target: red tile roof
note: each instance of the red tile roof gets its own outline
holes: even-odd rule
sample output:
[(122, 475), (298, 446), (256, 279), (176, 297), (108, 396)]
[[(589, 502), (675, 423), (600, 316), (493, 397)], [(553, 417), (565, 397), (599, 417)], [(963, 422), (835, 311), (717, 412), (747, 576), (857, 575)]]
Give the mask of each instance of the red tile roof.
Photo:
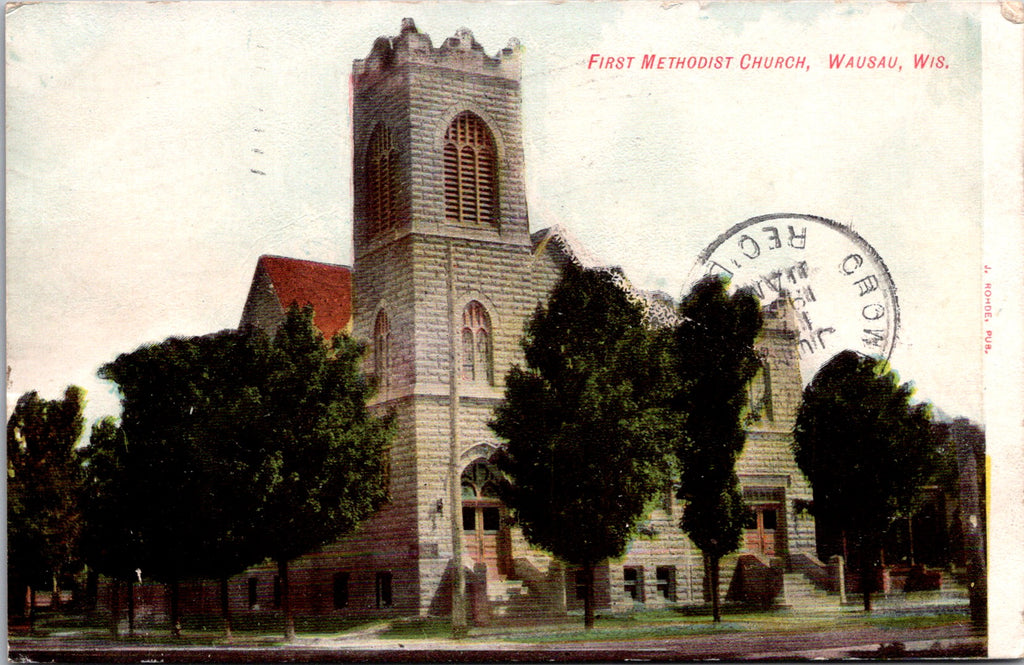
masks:
[(301, 306), (312, 305), (314, 310), (314, 323), (326, 339), (330, 339), (338, 332), (350, 329), (352, 313), (351, 280), (351, 269), (344, 266), (277, 256), (264, 255), (259, 258), (258, 267), (265, 270), (273, 286), (275, 294), (283, 310), (287, 311), (293, 302)]

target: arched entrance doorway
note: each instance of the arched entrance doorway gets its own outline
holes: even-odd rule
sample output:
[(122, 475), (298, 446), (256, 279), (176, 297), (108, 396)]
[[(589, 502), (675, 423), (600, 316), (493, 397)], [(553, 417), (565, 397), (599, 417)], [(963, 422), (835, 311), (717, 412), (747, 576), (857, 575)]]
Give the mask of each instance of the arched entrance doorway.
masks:
[(511, 541), (506, 519), (508, 511), (497, 496), (496, 483), (499, 472), (485, 460), (479, 459), (468, 466), (461, 475), (462, 499), (462, 523), (465, 546), (473, 562), (486, 564), (488, 573), (507, 577), (512, 571), (511, 554)]

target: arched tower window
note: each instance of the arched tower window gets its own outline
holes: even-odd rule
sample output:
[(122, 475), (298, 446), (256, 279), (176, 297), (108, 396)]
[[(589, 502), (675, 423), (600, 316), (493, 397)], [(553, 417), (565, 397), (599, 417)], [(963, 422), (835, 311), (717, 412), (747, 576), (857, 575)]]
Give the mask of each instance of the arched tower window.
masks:
[(384, 389), (390, 386), (390, 324), (386, 312), (382, 310), (378, 314), (375, 322), (373, 335), (374, 349), (374, 371), (377, 378), (379, 388)]
[(463, 313), (462, 340), (462, 378), (467, 381), (493, 385), (494, 379), (493, 375), (492, 342), (490, 318), (482, 304), (475, 300), (468, 303)]
[(468, 111), (458, 115), (447, 129), (444, 146), (444, 180), (445, 216), (448, 221), (460, 223), (494, 224), (497, 204), (496, 152), (491, 132), (479, 117)]
[(366, 172), (367, 182), (369, 227), (372, 234), (393, 228), (397, 223), (398, 157), (391, 135), (385, 124), (382, 122), (377, 124), (370, 139), (367, 155), (367, 165)]

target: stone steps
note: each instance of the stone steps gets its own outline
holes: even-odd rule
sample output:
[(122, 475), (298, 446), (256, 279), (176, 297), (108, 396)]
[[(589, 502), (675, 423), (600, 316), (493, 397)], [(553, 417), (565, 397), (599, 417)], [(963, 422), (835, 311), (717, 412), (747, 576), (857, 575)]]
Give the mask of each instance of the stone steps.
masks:
[(528, 589), (525, 586), (522, 580), (506, 579), (498, 578), (488, 580), (487, 593), (488, 600), (492, 603), (499, 603), (507, 602), (512, 599), (520, 597), (528, 593)]
[(507, 617), (514, 614), (516, 607), (529, 602), (529, 589), (522, 580), (502, 578), (488, 580), (487, 594), (491, 617)]
[(940, 592), (941, 596), (946, 597), (969, 598), (969, 587), (967, 582), (951, 575), (943, 575)]
[(532, 549), (528, 549), (520, 555), (539, 573), (545, 575), (548, 573), (553, 562), (551, 555), (534, 551)]
[(832, 594), (816, 587), (803, 573), (783, 573), (783, 590), (778, 600), (779, 604), (784, 607), (808, 611), (833, 611), (838, 609), (840, 605), (838, 594)]

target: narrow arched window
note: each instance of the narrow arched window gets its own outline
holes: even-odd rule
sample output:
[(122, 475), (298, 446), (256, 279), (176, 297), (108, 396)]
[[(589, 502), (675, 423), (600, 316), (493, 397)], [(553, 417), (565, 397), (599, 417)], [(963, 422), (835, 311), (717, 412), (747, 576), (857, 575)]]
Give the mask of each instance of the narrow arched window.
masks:
[(474, 343), (473, 332), (468, 328), (463, 328), (462, 333), (462, 376), (464, 380), (475, 381), (476, 377), (476, 373), (475, 354), (473, 353)]
[(770, 422), (774, 421), (772, 391), (770, 367), (767, 360), (762, 360), (759, 369), (751, 381), (748, 392), (749, 404), (748, 421), (755, 422), (761, 420)]
[(465, 381), (484, 383), (490, 386), (494, 384), (490, 317), (481, 303), (475, 300), (466, 305), (463, 314), (462, 339), (462, 377)]
[(397, 223), (398, 154), (389, 131), (384, 123), (378, 123), (371, 136), (368, 149), (366, 174), (367, 182), (369, 227), (371, 233), (377, 233), (394, 227)]
[(458, 115), (447, 129), (444, 148), (444, 178), (445, 216), (448, 221), (462, 223), (494, 223), (497, 203), (496, 152), (491, 132), (479, 117), (468, 111)]
[(376, 318), (373, 335), (374, 349), (374, 369), (379, 388), (384, 389), (390, 386), (390, 324), (386, 312), (380, 311)]

